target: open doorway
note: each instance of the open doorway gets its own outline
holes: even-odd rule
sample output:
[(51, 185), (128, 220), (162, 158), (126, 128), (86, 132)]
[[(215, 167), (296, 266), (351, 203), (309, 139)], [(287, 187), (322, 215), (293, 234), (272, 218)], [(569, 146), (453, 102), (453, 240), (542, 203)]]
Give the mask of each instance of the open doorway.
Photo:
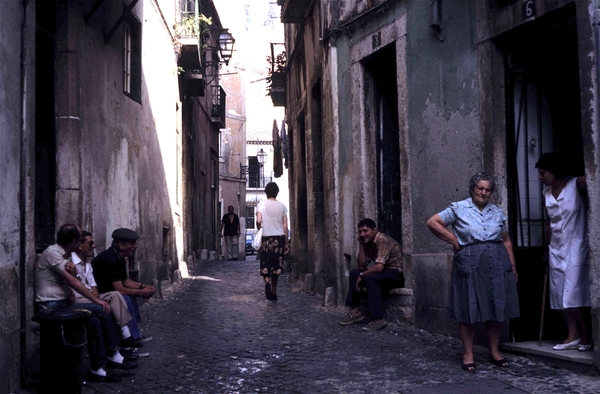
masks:
[(376, 147), (377, 191), (377, 225), (379, 230), (400, 242), (402, 235), (400, 149), (398, 110), (398, 99), (396, 65), (396, 52), (395, 45), (391, 44), (375, 53), (364, 61), (366, 72), (365, 84), (367, 105), (369, 116), (366, 117), (370, 123), (367, 128), (375, 134)]
[(521, 317), (511, 324), (512, 337), (517, 341), (529, 341), (538, 340), (542, 315), (542, 303), (545, 304), (543, 331), (543, 340), (562, 340), (566, 335), (566, 326), (560, 313), (549, 309), (548, 288), (544, 300), (543, 295), (547, 262), (544, 254), (546, 249), (545, 212), (542, 191), (543, 186), (538, 179), (535, 164), (544, 152), (559, 151), (566, 155), (573, 167), (573, 175), (583, 175), (583, 151), (582, 142), (577, 30), (575, 19), (575, 8), (572, 4), (511, 31), (496, 39), (496, 43), (505, 55), (507, 119), (507, 161), (508, 171), (509, 221), (519, 276), (519, 290)]
[(36, 84), (35, 88), (36, 94), (35, 106), (36, 110), (35, 121), (36, 126), (35, 135), (35, 206), (34, 214), (35, 220), (35, 240), (36, 252), (40, 253), (47, 247), (55, 242), (56, 223), (55, 204), (56, 182), (56, 148), (55, 111), (55, 88), (54, 84), (56, 11), (54, 2), (36, 2), (36, 9)]

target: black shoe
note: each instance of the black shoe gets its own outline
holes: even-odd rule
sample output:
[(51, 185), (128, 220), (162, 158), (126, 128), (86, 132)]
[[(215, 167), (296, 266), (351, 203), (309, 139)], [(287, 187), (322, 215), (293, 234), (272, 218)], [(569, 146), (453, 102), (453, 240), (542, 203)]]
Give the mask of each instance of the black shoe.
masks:
[(131, 336), (125, 339), (121, 339), (120, 343), (120, 347), (123, 348), (131, 348), (129, 347), (137, 348), (141, 348), (143, 345), (142, 341), (138, 339), (135, 339)]
[(271, 300), (272, 295), (271, 286), (270, 282), (269, 282), (265, 284), (265, 293), (267, 300)]
[(132, 361), (124, 360), (123, 363), (117, 363), (109, 360), (106, 365), (109, 368), (120, 369), (127, 370), (134, 369), (138, 367), (137, 363)]
[(86, 375), (86, 379), (92, 382), (119, 382), (122, 380), (121, 378), (110, 373), (109, 373), (105, 376), (98, 375), (91, 372)]
[(140, 357), (131, 349), (127, 350), (121, 349), (119, 352), (124, 358), (125, 359), (129, 361), (134, 361), (138, 359)]

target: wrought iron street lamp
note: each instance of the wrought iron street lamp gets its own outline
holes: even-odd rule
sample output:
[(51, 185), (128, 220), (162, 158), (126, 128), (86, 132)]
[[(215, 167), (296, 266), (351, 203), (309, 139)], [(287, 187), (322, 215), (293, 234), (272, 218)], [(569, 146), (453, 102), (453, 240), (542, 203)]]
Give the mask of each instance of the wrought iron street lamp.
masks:
[(260, 184), (262, 188), (264, 185), (264, 165), (266, 161), (267, 153), (261, 148), (257, 154), (256, 156), (260, 166)]
[(223, 29), (219, 36), (219, 50), (221, 58), (227, 66), (231, 58), (233, 53), (233, 48), (235, 41), (231, 33), (228, 32), (228, 29)]

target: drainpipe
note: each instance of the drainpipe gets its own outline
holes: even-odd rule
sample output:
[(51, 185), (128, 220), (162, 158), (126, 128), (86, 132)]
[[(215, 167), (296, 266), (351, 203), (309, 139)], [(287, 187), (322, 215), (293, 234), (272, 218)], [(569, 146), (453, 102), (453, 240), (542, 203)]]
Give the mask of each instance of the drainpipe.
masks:
[(27, 12), (29, 4), (29, 0), (22, 0), (23, 8), (23, 20), (21, 28), (21, 106), (20, 156), (19, 213), (19, 265), (20, 329), (20, 364), (21, 386), (24, 386), (26, 377), (26, 361), (27, 349), (26, 345), (27, 323), (27, 305), (26, 290), (27, 282), (26, 233), (27, 175), (27, 165), (28, 161), (27, 156), (29, 154), (27, 130), (28, 124), (28, 116), (27, 107), (28, 97), (27, 74), (28, 70), (27, 57)]
[(597, 93), (600, 97), (600, 10), (598, 7), (598, 0), (596, 0), (596, 6), (594, 11), (593, 22), (595, 41), (596, 70), (597, 78), (596, 82), (597, 86)]

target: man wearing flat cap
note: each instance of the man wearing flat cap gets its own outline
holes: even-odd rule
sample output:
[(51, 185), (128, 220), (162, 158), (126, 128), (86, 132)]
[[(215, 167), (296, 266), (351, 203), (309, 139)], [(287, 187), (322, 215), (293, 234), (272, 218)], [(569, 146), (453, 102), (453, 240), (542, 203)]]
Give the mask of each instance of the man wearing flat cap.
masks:
[[(113, 239), (111, 247), (101, 253), (92, 260), (93, 273), (97, 286), (98, 292), (103, 293), (114, 291), (118, 291), (123, 295), (128, 304), (129, 310), (136, 322), (139, 323), (141, 320), (137, 303), (136, 297), (150, 298), (155, 292), (155, 287), (137, 282), (128, 277), (127, 263), (126, 258), (132, 259), (138, 246), (139, 235), (134, 231), (127, 228), (120, 228), (113, 231), (112, 236)], [(139, 332), (136, 326), (132, 332), (135, 339), (140, 339), (142, 343), (151, 340), (151, 337), (144, 338)]]

